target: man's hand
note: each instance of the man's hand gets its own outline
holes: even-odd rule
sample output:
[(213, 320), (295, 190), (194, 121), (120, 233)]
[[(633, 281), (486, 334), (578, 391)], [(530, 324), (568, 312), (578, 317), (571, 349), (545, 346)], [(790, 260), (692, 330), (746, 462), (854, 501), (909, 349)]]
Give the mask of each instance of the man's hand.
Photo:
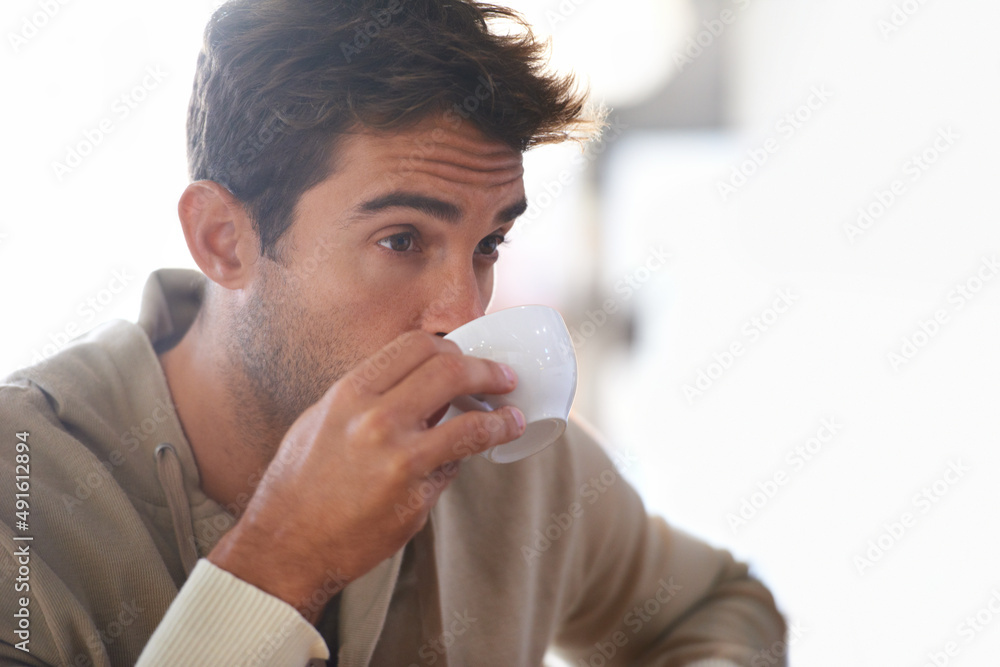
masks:
[[(462, 394), (504, 394), (516, 387), (516, 378), (509, 368), (493, 362), (462, 354), (456, 344), (420, 331), (408, 332), (335, 383), (319, 401), (304, 412), (290, 428), (242, 517), (207, 556), (219, 567), (298, 608), (309, 621), (316, 622), (324, 603), (316, 605), (317, 591), (326, 591), (320, 598), (332, 597), (328, 571), (338, 572), (343, 578), (337, 588), (360, 576), (397, 551), (422, 528), (439, 495), (458, 472), (458, 460), (521, 436), (525, 417), (513, 407), (490, 412), (470, 412), (436, 426), (431, 425), (449, 401)], [(425, 492), (434, 472), (433, 494)], [(399, 506), (416, 511), (397, 512)], [(414, 498), (422, 502), (414, 509)]]

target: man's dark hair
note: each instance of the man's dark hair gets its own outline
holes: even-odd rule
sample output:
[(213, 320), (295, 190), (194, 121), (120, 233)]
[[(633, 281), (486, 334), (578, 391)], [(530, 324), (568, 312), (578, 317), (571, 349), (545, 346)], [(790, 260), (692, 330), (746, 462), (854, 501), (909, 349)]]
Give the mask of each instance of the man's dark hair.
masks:
[(404, 129), (437, 112), (455, 126), (470, 121), (488, 136), (519, 150), (584, 135), (594, 128), (583, 113), (585, 99), (572, 78), (545, 71), (546, 44), (536, 40), (524, 20), (511, 9), (463, 0), (233, 0), (218, 8), (206, 28), (203, 50), (199, 55), (188, 120), (188, 154), (191, 179), (215, 181), (226, 187), (244, 206), (259, 235), (262, 254), (280, 262), (277, 242), (292, 222), (295, 205), (303, 193), (329, 176), (335, 161), (331, 159), (337, 136), (360, 126), (378, 130)]

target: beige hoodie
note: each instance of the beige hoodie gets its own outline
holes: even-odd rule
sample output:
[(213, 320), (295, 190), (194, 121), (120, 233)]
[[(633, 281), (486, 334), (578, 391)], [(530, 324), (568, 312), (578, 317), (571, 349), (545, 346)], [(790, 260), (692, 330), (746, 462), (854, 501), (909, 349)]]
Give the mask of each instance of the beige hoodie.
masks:
[[(149, 277), (138, 325), (120, 321), (103, 325), (50, 359), (9, 376), (0, 389), (0, 664), (96, 666), (127, 665), (300, 665), (329, 656), (321, 634), (288, 605), (202, 559), (234, 523), (228, 511), (201, 492), (198, 469), (177, 417), (157, 355), (181, 338), (200, 306), (204, 276), (185, 270), (161, 270)], [(550, 646), (576, 665), (782, 665), (784, 623), (769, 592), (726, 552), (715, 549), (647, 515), (637, 494), (620, 475), (635, 459), (624, 449), (609, 455), (588, 429), (575, 420), (561, 440), (541, 453), (517, 463), (499, 466), (477, 457), (468, 460), (436, 506), (427, 525), (404, 549), (343, 590), (339, 624), (340, 666), (540, 665)], [(329, 584), (335, 585), (338, 573), (331, 565)]]

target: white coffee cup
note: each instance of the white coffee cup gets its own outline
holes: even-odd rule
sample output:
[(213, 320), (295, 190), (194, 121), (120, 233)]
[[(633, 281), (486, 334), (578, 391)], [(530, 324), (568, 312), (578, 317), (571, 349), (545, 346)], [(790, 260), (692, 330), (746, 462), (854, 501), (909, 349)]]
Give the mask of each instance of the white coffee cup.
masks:
[(508, 405), (516, 406), (525, 415), (526, 429), (520, 438), (484, 451), (480, 454), (494, 463), (510, 463), (534, 454), (556, 441), (565, 430), (577, 383), (577, 368), (575, 352), (566, 325), (558, 311), (547, 306), (530, 305), (515, 307), (494, 312), (467, 323), (444, 337), (458, 344), (463, 353), (503, 363), (513, 368), (518, 377), (517, 387), (509, 394), (462, 396), (453, 401), (442, 422), (472, 409), (493, 410)]

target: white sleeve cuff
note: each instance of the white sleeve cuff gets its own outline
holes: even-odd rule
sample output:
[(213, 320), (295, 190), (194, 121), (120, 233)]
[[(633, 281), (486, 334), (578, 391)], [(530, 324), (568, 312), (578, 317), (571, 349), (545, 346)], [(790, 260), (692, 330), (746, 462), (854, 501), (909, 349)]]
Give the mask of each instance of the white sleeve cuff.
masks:
[(198, 562), (139, 657), (136, 667), (170, 667), (200, 664), (208, 665), (303, 666), (313, 658), (328, 659), (329, 651), (320, 633), (292, 606), (246, 582), (202, 558)]

